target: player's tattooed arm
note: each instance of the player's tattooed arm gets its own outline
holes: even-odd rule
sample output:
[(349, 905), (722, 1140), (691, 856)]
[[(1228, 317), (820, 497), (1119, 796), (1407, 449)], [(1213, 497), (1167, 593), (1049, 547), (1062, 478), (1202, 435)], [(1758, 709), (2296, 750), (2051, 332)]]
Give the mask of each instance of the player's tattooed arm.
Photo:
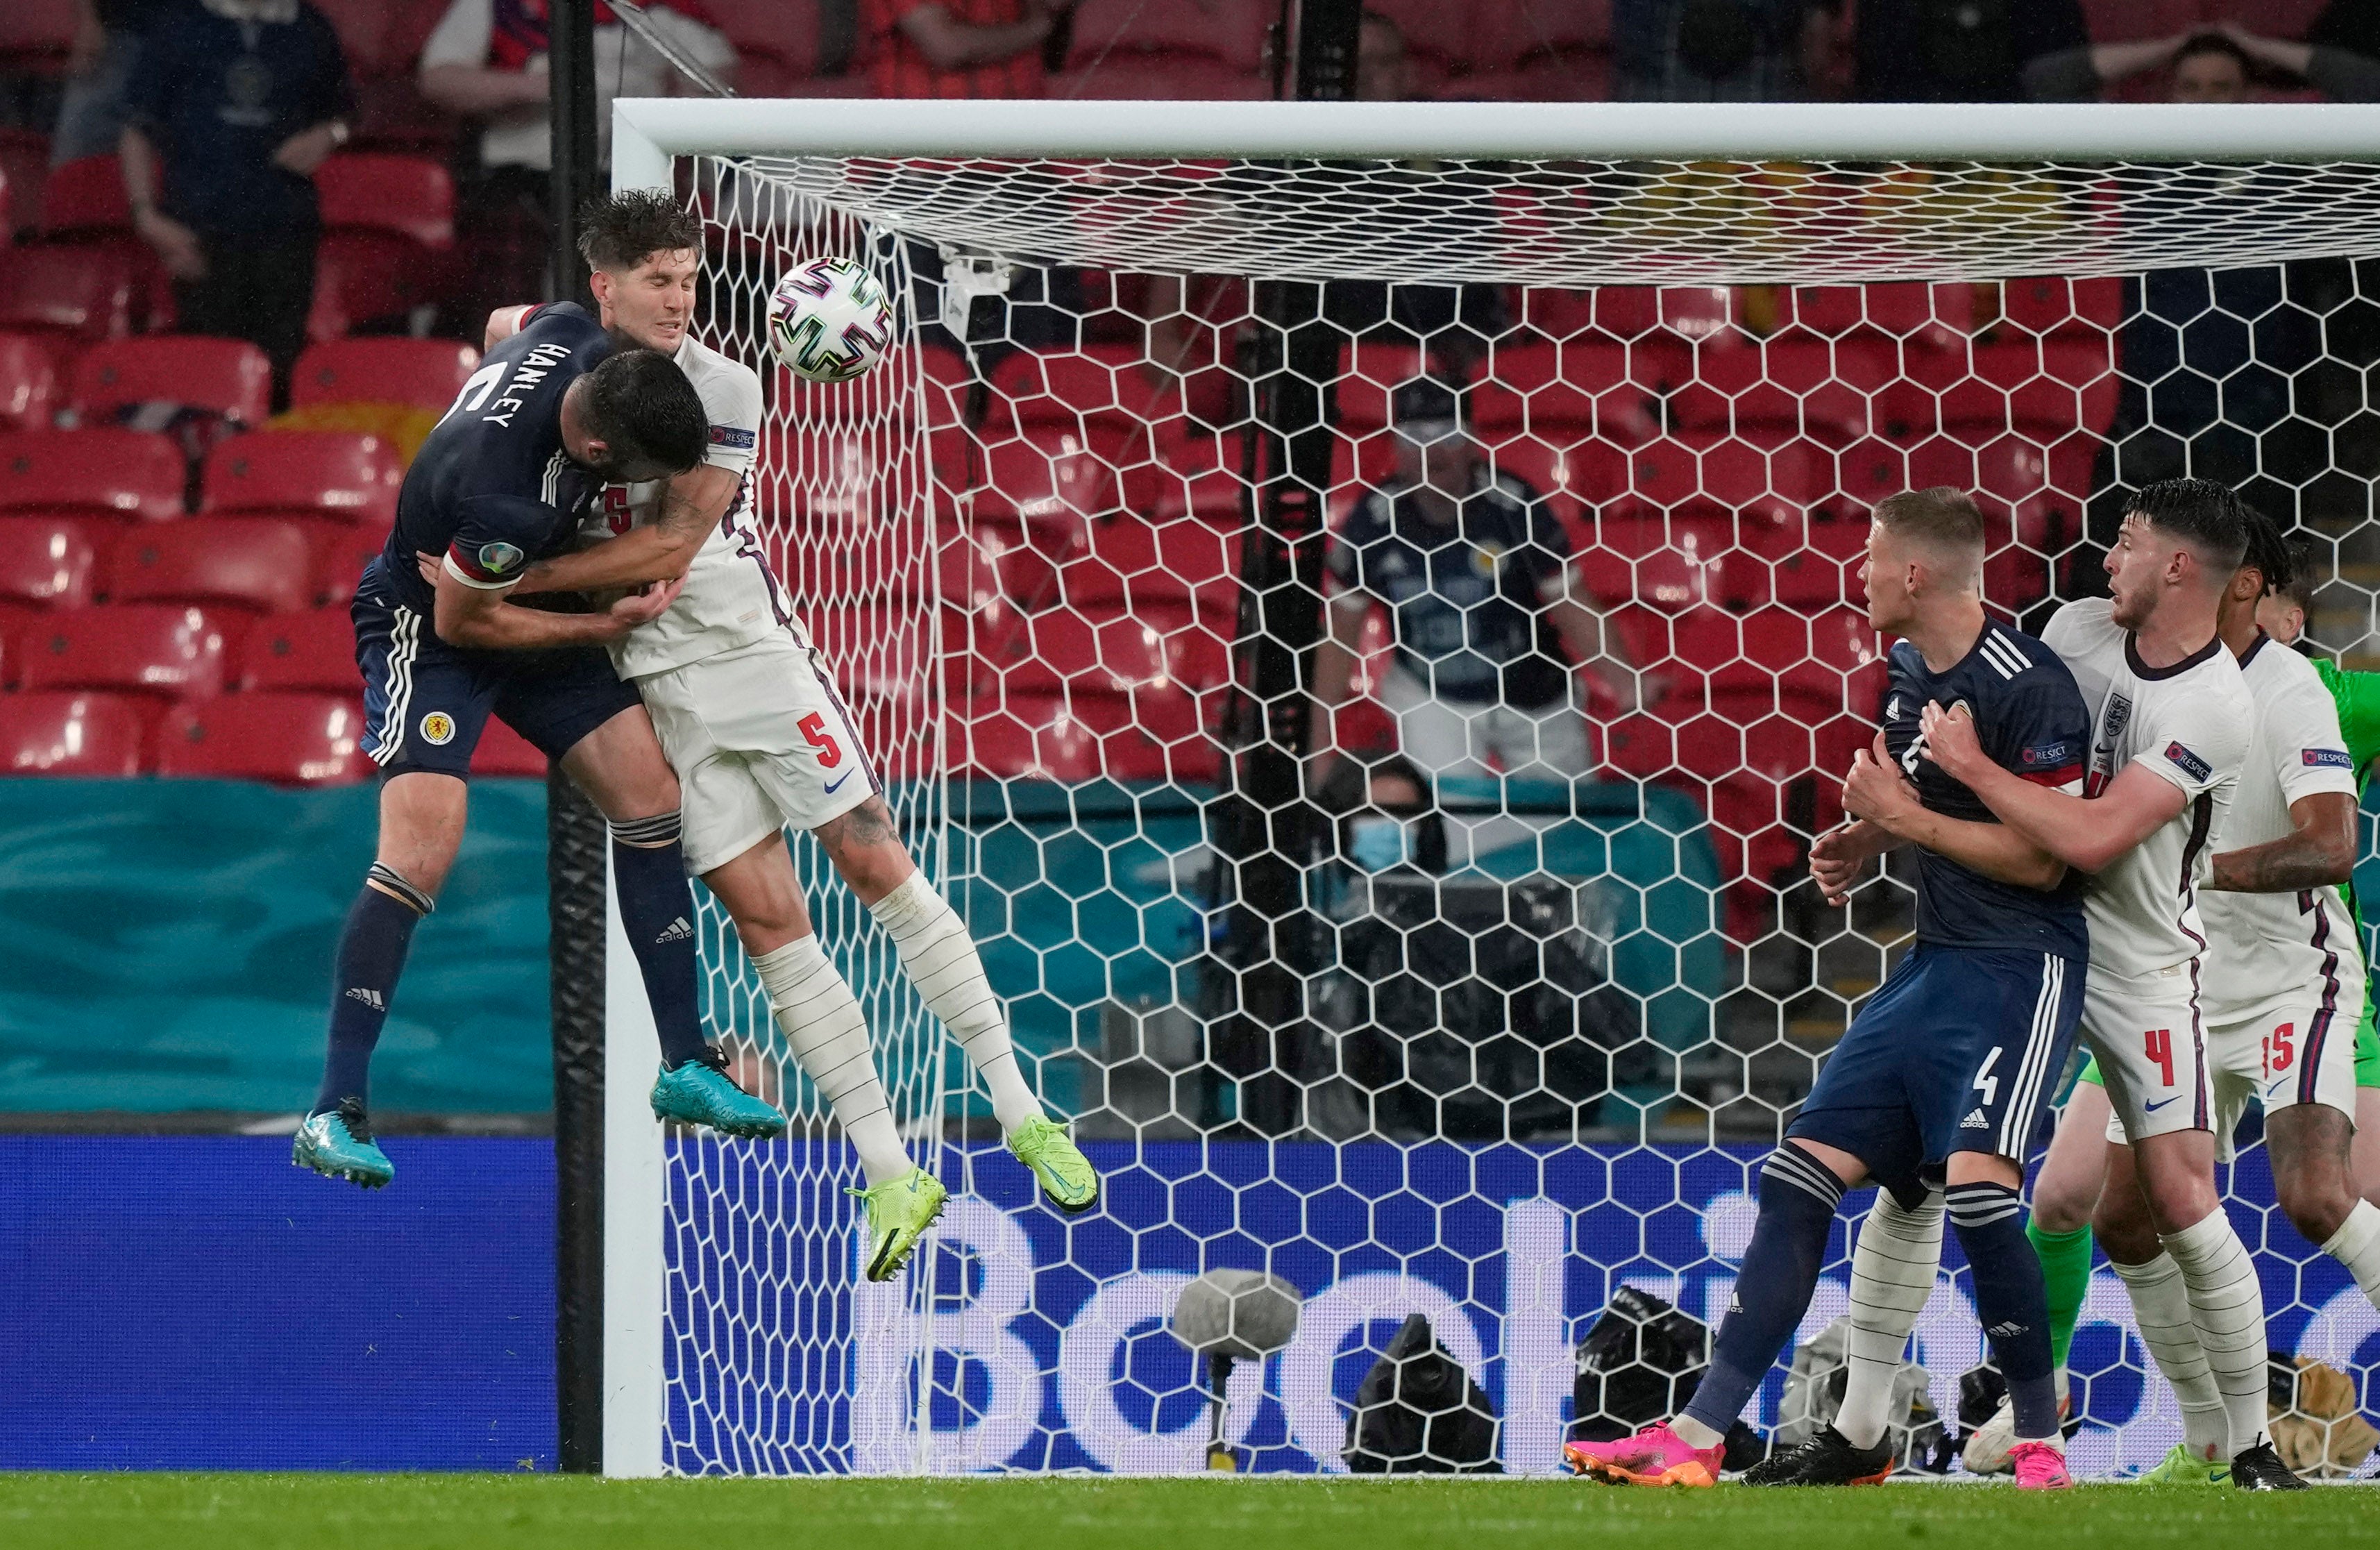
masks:
[(1893, 836), (1896, 841), (1913, 843), (2002, 883), (2039, 890), (2054, 889), (2064, 879), (2066, 866), (2027, 837), (2005, 824), (1958, 819), (1925, 807), (1916, 788), (1891, 758), (1880, 732), (1872, 749), (1858, 755), (1844, 785), (1845, 810)]
[(674, 580), (685, 575), (693, 560), (737, 497), (742, 478), (726, 469), (704, 464), (670, 480), (658, 519), (581, 551), (540, 561), (528, 567), (516, 592), (595, 591)]
[(2290, 804), (2293, 832), (2277, 840), (2215, 855), (2208, 888), (2221, 890), (2262, 893), (2296, 891), (2350, 881), (2357, 854), (2357, 805), (2354, 797), (2345, 793), (2317, 792)]
[(2189, 799), (2181, 788), (2138, 761), (2126, 766), (2097, 795), (2086, 798), (2040, 785), (2004, 769), (1982, 751), (1971, 716), (1964, 708), (1928, 705), (1922, 714), (1927, 757), (1965, 786), (2008, 827), (2067, 866), (2095, 874), (2123, 855), (2180, 812)]

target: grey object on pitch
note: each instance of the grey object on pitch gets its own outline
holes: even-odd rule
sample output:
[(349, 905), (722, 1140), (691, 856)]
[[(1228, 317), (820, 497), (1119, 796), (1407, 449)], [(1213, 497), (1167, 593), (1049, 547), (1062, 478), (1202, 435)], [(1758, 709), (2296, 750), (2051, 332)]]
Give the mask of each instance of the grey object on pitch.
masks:
[(1169, 1330), (1198, 1355), (1259, 1359), (1282, 1347), (1294, 1336), (1303, 1299), (1296, 1289), (1281, 1278), (1252, 1270), (1220, 1269), (1208, 1271), (1184, 1288), (1169, 1318)]
[(1210, 1419), (1208, 1466), (1211, 1471), (1236, 1472), (1241, 1461), (1227, 1439), (1226, 1414), (1230, 1376), (1238, 1359), (1261, 1359), (1286, 1345), (1295, 1333), (1302, 1303), (1300, 1291), (1281, 1278), (1252, 1270), (1220, 1269), (1207, 1271), (1182, 1290), (1168, 1321), (1169, 1330), (1204, 1361), (1209, 1387)]

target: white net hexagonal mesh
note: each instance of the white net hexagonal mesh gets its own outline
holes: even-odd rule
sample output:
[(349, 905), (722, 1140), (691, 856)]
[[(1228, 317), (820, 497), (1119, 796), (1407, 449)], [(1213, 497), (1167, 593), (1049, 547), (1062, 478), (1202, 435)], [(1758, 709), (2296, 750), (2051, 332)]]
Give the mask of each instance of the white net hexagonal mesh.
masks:
[[(941, 162), (690, 157), (679, 174), (710, 231), (705, 338), (762, 369), (771, 399), (755, 503), (761, 536), (862, 724), (916, 850), (975, 930), (1029, 1073), (1107, 1176), (1098, 1212), (1061, 1218), (999, 1145), (965, 1067), (907, 988), (885, 940), (806, 840), (795, 845), (823, 933), (861, 993), (913, 1151), (952, 1186), (952, 1209), (904, 1279), (859, 1284), (851, 1157), (790, 1061), (723, 917), (705, 915), (710, 1019), (803, 1121), (784, 1144), (671, 1144), (663, 1464), (686, 1473), (1205, 1468), (1211, 1374), (1165, 1327), (1183, 1285), (1216, 1267), (1270, 1271), (1304, 1294), (1295, 1339), (1230, 1374), (1223, 1440), (1253, 1470), (1344, 1470), (1361, 1380), (1412, 1314), (1478, 1387), (1424, 1408), (1493, 1412), (1484, 1443), (1446, 1416), (1388, 1447), (1397, 1463), (1551, 1471), (1565, 1435), (1650, 1419), (1671, 1392), (1658, 1360), (1585, 1384), (1576, 1348), (1623, 1286), (1716, 1326), (1751, 1226), (1753, 1170), (1910, 928), (1908, 890), (1888, 877), (1832, 912), (1803, 882), (1808, 840), (1840, 818), (1838, 776), (1872, 734), (1881, 672), (1856, 578), (1868, 505), (1893, 490), (1949, 483), (1975, 491), (1992, 526), (1988, 599), (2019, 621), (2090, 589), (2124, 489), (2184, 470), (2227, 479), (2308, 538), (2325, 584), (2313, 634), (2330, 649), (2369, 648), (2375, 429), (2366, 381), (2380, 351), (2380, 206), (2366, 166)], [(1588, 674), (1579, 786), (1457, 768), (1383, 870), (1358, 820), (1413, 816), (1378, 783), (1328, 811), (1265, 798), (1251, 745), (1299, 720), (1305, 697), (1266, 683), (1254, 638), (1318, 604), (1322, 538), (1251, 562), (1265, 381), (1330, 329), (1330, 522), (1398, 472), (1391, 404), (1426, 372), (1463, 383), (1473, 440), (1645, 678)], [(907, 305), (894, 357), (856, 384), (799, 384), (765, 359), (761, 311), (777, 273), (828, 251), (867, 259)], [(2255, 1147), (2226, 1177), (2269, 1297), (2270, 1343), (2340, 1369), (2368, 1411), (2380, 1315), (2280, 1215)], [(2180, 1434), (2118, 1281), (2100, 1268), (2073, 1349), (2081, 1473), (2153, 1463)], [(1389, 612), (1373, 610), (1331, 729), (1376, 777), (1415, 729)], [(1911, 1352), (1949, 1431), (1984, 1347), (1955, 1246)], [(1802, 1337), (1842, 1314), (1850, 1260), (1840, 1237)], [(1764, 1434), (1779, 1421), (1781, 1371), (1751, 1416)]]

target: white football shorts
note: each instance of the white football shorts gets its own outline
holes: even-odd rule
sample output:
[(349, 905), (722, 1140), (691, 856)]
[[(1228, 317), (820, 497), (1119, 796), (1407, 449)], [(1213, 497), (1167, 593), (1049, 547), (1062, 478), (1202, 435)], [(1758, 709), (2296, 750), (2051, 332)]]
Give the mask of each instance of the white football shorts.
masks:
[(2119, 1143), (2183, 1131), (2213, 1129), (2214, 1116), (2209, 1048), (2200, 1016), (2193, 964), (2186, 963), (2145, 975), (2119, 975), (2093, 963), (2087, 975), (2082, 1025), (2083, 1040), (2095, 1057), (2111, 1105), (2108, 1139)]
[(2209, 1033), (2218, 1137), (2228, 1158), (2232, 1135), (2251, 1098), (2260, 1102), (2267, 1118), (2292, 1104), (2320, 1104), (2353, 1118), (2356, 1106), (2355, 1037), (2367, 992), (2361, 975), (2335, 975), (2302, 1000), (2251, 1019), (2211, 1026)]
[(636, 680), (662, 745), (681, 783), (684, 845), (689, 869), (698, 877), (735, 858), (786, 825), (808, 831), (854, 808), (881, 790), (847, 713), (812, 651), (783, 629), (761, 640)]

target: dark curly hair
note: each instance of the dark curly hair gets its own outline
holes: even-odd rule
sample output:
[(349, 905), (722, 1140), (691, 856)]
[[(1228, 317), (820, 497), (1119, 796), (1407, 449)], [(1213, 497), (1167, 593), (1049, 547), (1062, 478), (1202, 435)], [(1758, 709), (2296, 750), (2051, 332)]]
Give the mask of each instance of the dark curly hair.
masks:
[(666, 190), (640, 189), (613, 193), (589, 200), (580, 208), (578, 248), (591, 268), (617, 272), (632, 269), (654, 253), (701, 248), (702, 233), (700, 219)]
[(632, 349), (610, 355), (589, 374), (585, 412), (588, 433), (609, 445), (608, 466), (617, 468), (638, 464), (655, 465), (674, 474), (690, 469), (703, 459), (710, 442), (708, 415), (696, 390), (670, 357), (650, 349)]

